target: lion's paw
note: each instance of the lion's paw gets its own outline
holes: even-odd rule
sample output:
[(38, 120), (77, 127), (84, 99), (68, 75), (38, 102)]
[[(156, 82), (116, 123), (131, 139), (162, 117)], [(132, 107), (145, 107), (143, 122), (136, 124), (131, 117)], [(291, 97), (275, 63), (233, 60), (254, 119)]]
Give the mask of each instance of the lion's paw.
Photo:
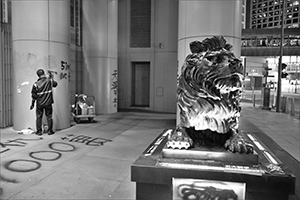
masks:
[(252, 144), (246, 141), (245, 140), (243, 137), (237, 134), (234, 134), (233, 136), (226, 141), (224, 146), (225, 148), (226, 149), (234, 153), (235, 152), (247, 154), (253, 154), (254, 150), (254, 148)]
[(167, 148), (178, 149), (188, 149), (193, 146), (193, 142), (191, 138), (189, 137), (185, 131), (181, 130), (175, 130), (171, 135), (168, 140), (166, 144)]

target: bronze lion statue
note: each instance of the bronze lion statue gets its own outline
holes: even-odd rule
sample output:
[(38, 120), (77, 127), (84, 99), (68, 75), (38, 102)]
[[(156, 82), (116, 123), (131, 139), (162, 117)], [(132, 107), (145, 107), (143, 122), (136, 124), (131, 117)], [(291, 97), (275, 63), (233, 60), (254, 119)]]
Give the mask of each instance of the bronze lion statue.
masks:
[(238, 130), (240, 113), (241, 110), (240, 103), (242, 89), (243, 67), (240, 60), (236, 58), (232, 50), (232, 45), (227, 44), (223, 36), (215, 36), (211, 38), (207, 38), (201, 42), (195, 41), (190, 43), (190, 48), (192, 53), (187, 56), (182, 67), (178, 81), (177, 96), (177, 103), (179, 108), (180, 122), (169, 138), (167, 144), (167, 148), (180, 149), (186, 149), (194, 147), (196, 145), (202, 145), (208, 143), (222, 146), (227, 150), (232, 152), (247, 153), (253, 153), (253, 146), (240, 135)]

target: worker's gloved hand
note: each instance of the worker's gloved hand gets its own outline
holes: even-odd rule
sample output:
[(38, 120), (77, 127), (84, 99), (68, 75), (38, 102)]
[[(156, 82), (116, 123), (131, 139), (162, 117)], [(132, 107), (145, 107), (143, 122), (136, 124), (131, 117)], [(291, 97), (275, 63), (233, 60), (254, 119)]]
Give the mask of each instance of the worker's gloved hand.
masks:
[(53, 73), (52, 75), (53, 72), (49, 70), (48, 71), (48, 77), (51, 79), (53, 79)]

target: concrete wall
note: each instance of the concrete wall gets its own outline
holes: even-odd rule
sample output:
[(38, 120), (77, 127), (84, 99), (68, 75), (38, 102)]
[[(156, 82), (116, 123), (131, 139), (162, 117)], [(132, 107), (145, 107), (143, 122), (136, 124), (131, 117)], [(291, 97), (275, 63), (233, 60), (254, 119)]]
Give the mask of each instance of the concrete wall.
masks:
[(130, 1), (124, 0), (119, 0), (118, 17), (118, 61), (119, 83), (118, 107), (124, 109), (133, 108), (131, 104), (132, 96), (131, 88), (132, 70), (132, 62), (142, 62), (146, 61), (150, 62), (150, 104), (148, 108), (143, 108), (143, 109), (160, 112), (167, 112), (176, 113), (176, 97), (177, 63), (177, 51), (178, 29), (178, 1), (170, 0), (152, 0), (151, 37), (151, 48), (130, 48)]
[(116, 0), (109, 0), (105, 1), (93, 0), (83, 1), (83, 55), (84, 59), (83, 68), (83, 92), (90, 96), (94, 96), (96, 105), (95, 109), (96, 114), (105, 114), (117, 112), (117, 104), (116, 102), (117, 94), (112, 86), (117, 80), (117, 54), (118, 44), (117, 37), (118, 29), (117, 31), (118, 23), (117, 19), (118, 1)]

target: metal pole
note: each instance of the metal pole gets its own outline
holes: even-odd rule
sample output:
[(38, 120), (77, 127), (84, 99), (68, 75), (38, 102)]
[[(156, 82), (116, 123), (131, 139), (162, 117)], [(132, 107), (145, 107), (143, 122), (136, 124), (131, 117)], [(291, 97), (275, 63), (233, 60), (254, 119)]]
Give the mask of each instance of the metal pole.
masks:
[(282, 12), (281, 25), (281, 34), (280, 51), (280, 55), (278, 67), (278, 75), (277, 88), (276, 105), (276, 112), (280, 112), (281, 98), (281, 83), (282, 65), (283, 48), (284, 32), (284, 22), (285, 4), (285, 0), (283, 0)]

